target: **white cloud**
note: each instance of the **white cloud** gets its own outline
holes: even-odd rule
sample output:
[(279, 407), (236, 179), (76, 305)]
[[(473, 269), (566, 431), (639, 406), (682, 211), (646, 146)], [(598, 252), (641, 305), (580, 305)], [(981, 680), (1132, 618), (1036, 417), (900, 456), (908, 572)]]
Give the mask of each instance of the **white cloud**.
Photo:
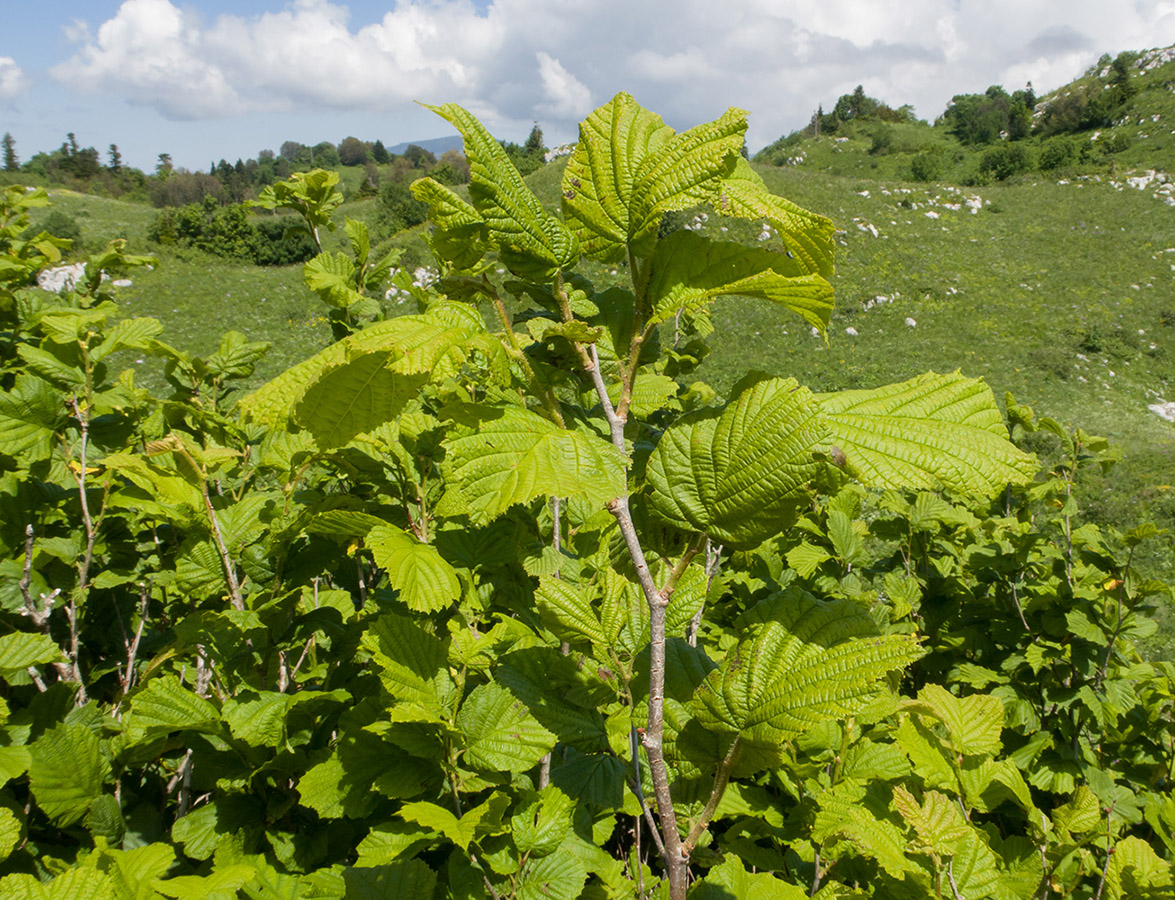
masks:
[(6, 100), (14, 98), (23, 91), (28, 81), (23, 71), (12, 57), (0, 57), (0, 100)]
[(505, 135), (522, 134), (537, 117), (551, 141), (573, 138), (575, 122), (593, 105), (624, 89), (681, 128), (718, 115), (731, 104), (754, 112), (749, 140), (752, 149), (805, 122), (819, 102), (828, 107), (857, 84), (891, 104), (911, 103), (926, 119), (938, 116), (955, 93), (979, 91), (996, 82), (1015, 90), (1030, 78), (1040, 93), (1074, 77), (1101, 53), (1175, 42), (1175, 1), (1143, 0), (1129, 5), (1077, 0), (1061, 6), (1050, 0), (830, 0), (733, 0), (725, 4), (663, 0), (495, 0), (481, 12), (468, 0), (400, 0), (377, 21), (355, 22), (343, 0), (271, 0), (274, 11), (255, 16), (223, 15), (203, 25), (182, 11), (177, 0), (125, 0), (114, 17), (92, 29), (73, 27), (78, 51), (51, 72), (64, 83), (149, 106), (172, 118), (207, 119), (267, 110), (402, 112), (412, 100), (461, 102)]
[(593, 107), (591, 91), (564, 67), (559, 61), (543, 51), (538, 51), (537, 57), (545, 101), (537, 107), (538, 111), (561, 120), (578, 120), (590, 113)]

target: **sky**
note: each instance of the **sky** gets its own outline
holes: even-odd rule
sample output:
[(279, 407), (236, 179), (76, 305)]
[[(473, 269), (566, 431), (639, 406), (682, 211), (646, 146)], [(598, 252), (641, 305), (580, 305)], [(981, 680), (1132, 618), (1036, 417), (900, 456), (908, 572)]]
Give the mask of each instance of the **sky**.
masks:
[(456, 102), (475, 112), (497, 137), (521, 142), (538, 121), (550, 146), (575, 139), (577, 121), (623, 89), (679, 130), (716, 117), (731, 105), (751, 111), (748, 145), (752, 151), (805, 124), (819, 103), (827, 109), (857, 85), (894, 107), (911, 103), (919, 117), (934, 120), (957, 93), (981, 92), (993, 83), (1014, 91), (1030, 81), (1040, 95), (1076, 77), (1102, 54), (1175, 44), (1175, 0), (610, 0), (196, 0), (5, 0), (0, 43), (0, 132), (12, 133), (20, 159), (60, 146), (71, 131), (82, 146), (119, 146), (124, 162), (151, 171), (164, 151), (180, 166), (202, 170), (215, 160), (253, 157), (290, 139), (310, 144), (353, 136), (389, 145), (450, 135), (454, 129), (418, 104)]

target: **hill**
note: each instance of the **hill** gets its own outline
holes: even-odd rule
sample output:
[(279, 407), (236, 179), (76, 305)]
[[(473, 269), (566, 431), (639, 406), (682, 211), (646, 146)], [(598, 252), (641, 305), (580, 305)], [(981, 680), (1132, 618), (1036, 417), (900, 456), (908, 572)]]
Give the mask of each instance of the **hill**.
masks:
[(1157, 184), (1167, 181), (1166, 172), (1175, 169), (1175, 95), (1175, 47), (1105, 56), (1077, 79), (1040, 98), (1028, 87), (1010, 92), (995, 84), (982, 93), (957, 95), (933, 124), (915, 119), (907, 106), (897, 110), (860, 92), (840, 98), (832, 113), (814, 117), (808, 127), (784, 136), (755, 155), (756, 162), (848, 175), (869, 174), (883, 178), (979, 185), (1040, 172), (1060, 178), (1078, 175), (1100, 175), (1121, 181), (1122, 173), (1137, 169), (1155, 171)]
[(390, 154), (399, 155), (406, 153), (411, 146), (417, 146), (429, 151), (438, 157), (449, 150), (455, 150), (463, 153), (463, 142), (459, 135), (452, 135), (432, 139), (400, 143), (387, 149)]

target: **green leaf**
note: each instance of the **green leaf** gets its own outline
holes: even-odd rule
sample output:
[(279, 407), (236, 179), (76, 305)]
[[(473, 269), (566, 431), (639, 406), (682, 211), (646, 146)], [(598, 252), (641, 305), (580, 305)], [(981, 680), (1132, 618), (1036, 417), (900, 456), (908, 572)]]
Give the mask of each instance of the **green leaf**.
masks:
[(30, 787), (39, 807), (60, 827), (79, 821), (102, 792), (102, 785), (110, 773), (109, 762), (101, 755), (99, 739), (86, 726), (61, 724), (46, 732), (31, 746), (29, 772)]
[(511, 835), (515, 846), (521, 854), (537, 857), (544, 856), (556, 851), (570, 832), (576, 802), (558, 786), (547, 785), (527, 802), (520, 804), (518, 811), (511, 817), (510, 824)]
[(362, 302), (366, 299), (363, 294), (356, 290), (355, 281), (356, 272), (354, 262), (344, 253), (323, 252), (304, 265), (304, 279), (307, 286), (329, 304), (340, 309), (345, 309)]
[(1109, 900), (1134, 900), (1138, 898), (1162, 898), (1175, 895), (1175, 881), (1171, 865), (1162, 859), (1149, 844), (1135, 836), (1127, 836), (1116, 843), (1106, 871), (1106, 895)]
[(579, 896), (588, 877), (588, 872), (583, 862), (569, 852), (559, 852), (534, 860), (530, 860), (522, 870), (520, 882), (515, 896), (517, 900), (550, 900), (554, 898), (566, 898), (570, 900)]
[(455, 688), (447, 668), (447, 645), (405, 617), (390, 613), (382, 615), (368, 626), (362, 640), (364, 645), (372, 654), (384, 687), (395, 700), (438, 714), (446, 707)]
[(590, 597), (585, 589), (555, 577), (543, 576), (534, 595), (541, 615), (556, 625), (562, 634), (600, 644), (608, 644), (608, 638), (592, 605)]
[(499, 410), (487, 409), (474, 431), (447, 440), (446, 477), (457, 483), (469, 509), (470, 520), (475, 524), (486, 524), (514, 505), (545, 496), (580, 499), (598, 506), (619, 496), (626, 484), (623, 458), (612, 445), (586, 431), (568, 431), (525, 409), (511, 408)]
[(404, 860), (385, 865), (367, 868), (348, 868), (343, 871), (347, 900), (406, 900), (410, 898), (428, 898), (433, 896), (436, 885), (436, 874), (421, 860)]
[(948, 732), (950, 746), (955, 753), (964, 755), (997, 754), (1002, 746), (1000, 738), (1004, 717), (1003, 704), (997, 696), (975, 694), (961, 698), (955, 697), (939, 684), (928, 684), (919, 691), (917, 700), (903, 702), (903, 708), (934, 718), (943, 723)]
[(928, 373), (905, 382), (872, 390), (847, 391), (817, 396), (829, 428), (829, 441), (843, 452), (846, 470), (866, 486), (887, 488), (944, 489), (970, 494), (993, 495), (1009, 483), (1026, 484), (1038, 469), (1035, 459), (1014, 447), (1007, 439), (1007, 433), (989, 388), (981, 380), (967, 379), (957, 372), (946, 375)]
[(64, 362), (54, 353), (26, 344), (19, 344), (16, 349), (21, 360), (29, 370), (41, 378), (63, 388), (79, 389), (84, 387), (86, 376), (81, 367)]
[(593, 754), (584, 756), (575, 756), (560, 765), (552, 767), (551, 782), (566, 793), (586, 803), (610, 810), (621, 809), (623, 802), (626, 770), (623, 762), (609, 754)]
[(959, 893), (964, 896), (977, 898), (991, 896), (998, 884), (999, 872), (995, 855), (983, 839), (983, 833), (971, 827), (959, 842), (956, 853), (951, 861), (951, 870)]
[(843, 717), (854, 715), (885, 686), (883, 676), (916, 660), (922, 653), (915, 639), (904, 635), (889, 635), (849, 640), (829, 648), (803, 642), (778, 622), (767, 622), (751, 640), (745, 640), (729, 653), (719, 668), (710, 673), (694, 694), (694, 708), (699, 723), (709, 730), (738, 736), (747, 744), (769, 749), (800, 735), (831, 716)]
[(819, 807), (812, 830), (812, 840), (823, 841), (835, 836), (847, 838), (861, 854), (874, 859), (891, 877), (900, 878), (918, 867), (906, 857), (906, 842), (900, 829), (890, 821), (878, 819), (862, 804), (852, 801), (838, 793), (825, 791), (818, 796)]
[(9, 781), (19, 777), (27, 771), (31, 761), (30, 748), (22, 745), (0, 747), (0, 788)]
[(788, 550), (785, 556), (789, 567), (795, 571), (801, 578), (808, 579), (825, 562), (833, 557), (823, 548), (813, 545), (806, 541), (802, 541)]
[(309, 768), (297, 783), (302, 805), (315, 811), (324, 819), (350, 818), (359, 820), (370, 813), (378, 799), (377, 793), (400, 800), (420, 796), (434, 783), (439, 772), (435, 763), (398, 752), (392, 745), (369, 733), (361, 733), (340, 741), (328, 759)]
[(502, 816), (510, 804), (510, 799), (504, 794), (495, 791), (480, 805), (468, 810), (458, 819), (452, 812), (436, 804), (422, 801), (404, 804), (398, 813), (405, 821), (417, 824), (443, 835), (464, 850), (468, 850), (471, 843), (486, 834), (496, 833), (501, 830)]
[(433, 377), (442, 378), (456, 373), (464, 358), (463, 345), (475, 335), (486, 332), (484, 322), (476, 309), (438, 302), (422, 315), (405, 316), (374, 324), (349, 336), (293, 367), (242, 399), (239, 404), (247, 419), (263, 426), (286, 428), (298, 403), (311, 385), (330, 369), (343, 365), (354, 356), (376, 351), (390, 352), (396, 357), (389, 368), (403, 375), (431, 373)]
[(21, 837), (21, 822), (9, 808), (0, 806), (0, 862), (8, 858), (17, 846)]
[(461, 585), (456, 573), (433, 546), (423, 543), (395, 526), (384, 524), (371, 529), (366, 538), (366, 545), (371, 550), (377, 565), (385, 570), (390, 584), (399, 591), (400, 598), (414, 612), (435, 612), (447, 607), (461, 597)]
[(719, 199), (715, 206), (722, 215), (752, 220), (766, 220), (778, 233), (785, 246), (805, 273), (818, 274), (827, 278), (833, 275), (834, 238), (835, 227), (830, 219), (810, 212), (783, 198), (770, 193), (763, 181), (746, 160), (738, 158), (733, 172), (721, 183)]
[(794, 312), (823, 333), (826, 329), (834, 307), (832, 287), (822, 276), (802, 273), (796, 263), (785, 255), (729, 242), (713, 241), (687, 230), (675, 232), (659, 242), (651, 260), (648, 293), (653, 322), (666, 322), (682, 310), (692, 311), (704, 307), (717, 296), (740, 295), (777, 303)]
[(255, 877), (256, 871), (252, 866), (240, 864), (220, 865), (208, 876), (200, 876), (186, 875), (158, 881), (154, 887), (159, 893), (177, 900), (238, 900), (241, 888)]
[(787, 527), (810, 482), (824, 469), (813, 454), (825, 441), (825, 427), (815, 398), (792, 379), (762, 379), (740, 393), (717, 418), (689, 417), (665, 431), (648, 464), (651, 508), (673, 525), (709, 535), (713, 540), (735, 548), (750, 548)]
[(578, 242), (570, 231), (556, 218), (545, 211), (537, 197), (529, 189), (501, 146), (475, 117), (457, 105), (449, 103), (441, 106), (425, 106), (454, 125), (464, 138), (466, 156), (471, 168), (470, 194), (474, 206), (483, 218), (504, 264), (515, 274), (543, 281), (550, 281), (558, 270), (570, 267), (578, 257)]
[(429, 218), (434, 227), (431, 237), (431, 243), (435, 251), (444, 259), (450, 262), (458, 269), (471, 269), (490, 248), (489, 234), (485, 222), (480, 213), (451, 190), (428, 177), (414, 181), (411, 187), (412, 194), (419, 200), (428, 204), (430, 208)]
[(108, 849), (102, 851), (103, 863), (109, 861), (109, 866), (104, 869), (110, 878), (116, 896), (123, 900), (154, 900), (158, 897), (154, 885), (155, 880), (163, 878), (174, 862), (176, 854), (172, 846), (160, 843), (154, 843), (127, 851)]
[(246, 378), (252, 375), (256, 364), (268, 351), (271, 345), (269, 342), (250, 342), (245, 335), (236, 331), (228, 331), (222, 335), (217, 351), (207, 358), (206, 363), (211, 374), (227, 379)]
[(467, 744), (464, 759), (466, 764), (489, 771), (522, 772), (534, 766), (555, 745), (555, 736), (540, 725), (529, 712), (524, 704), (514, 698), (510, 692), (494, 683), (478, 686), (463, 703), (457, 717), (457, 727), (464, 733)]
[(64, 421), (66, 408), (57, 392), (52, 386), (38, 378), (21, 374), (16, 376), (11, 391), (0, 394), (0, 453), (14, 458), (26, 453), (37, 459), (46, 458), (52, 453), (55, 431)]
[(802, 888), (783, 881), (768, 873), (751, 874), (746, 871), (741, 860), (733, 854), (728, 854), (722, 863), (709, 869), (705, 877), (696, 882), (690, 889), (688, 895), (689, 900), (778, 900), (807, 900), (809, 893)]
[(152, 347), (153, 341), (163, 332), (163, 325), (158, 319), (147, 317), (137, 317), (120, 321), (107, 331), (106, 335), (99, 345), (92, 350), (90, 355), (93, 362), (99, 362), (116, 351), (124, 349), (148, 350)]
[(956, 802), (950, 797), (935, 791), (926, 791), (922, 803), (918, 803), (915, 797), (900, 784), (893, 788), (893, 805), (907, 823), (913, 828), (922, 844), (938, 856), (951, 856), (956, 853), (960, 842), (969, 832), (968, 824)]
[(0, 676), (7, 680), (18, 673), (22, 675), (28, 667), (41, 665), (54, 662), (65, 662), (65, 657), (60, 647), (47, 634), (15, 632), (0, 637)]
[(579, 140), (568, 162), (562, 181), (564, 214), (568, 225), (578, 238), (583, 252), (591, 258), (606, 261), (622, 260), (630, 233), (633, 186), (644, 160), (672, 138), (675, 132), (657, 115), (642, 107), (628, 93), (620, 93), (592, 113), (579, 125)]
[(129, 711), (124, 720), (124, 731), (131, 742), (136, 743), (155, 736), (180, 731), (194, 731), (213, 734), (220, 730), (220, 716), (215, 706), (186, 687), (174, 676), (162, 676), (150, 680), (145, 688), (132, 697)]

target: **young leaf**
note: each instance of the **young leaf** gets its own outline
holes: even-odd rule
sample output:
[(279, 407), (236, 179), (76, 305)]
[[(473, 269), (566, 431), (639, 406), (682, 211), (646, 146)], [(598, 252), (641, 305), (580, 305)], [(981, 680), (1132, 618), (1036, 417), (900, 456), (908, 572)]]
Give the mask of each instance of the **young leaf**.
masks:
[(366, 543), (374, 557), (376, 564), (385, 570), (390, 584), (399, 591), (400, 598), (414, 612), (435, 612), (447, 607), (461, 596), (461, 585), (456, 573), (435, 548), (418, 540), (395, 526), (384, 524), (374, 528), (367, 534)]
[(760, 177), (745, 159), (738, 158), (733, 172), (721, 184), (719, 201), (715, 204), (720, 214), (751, 220), (766, 220), (778, 233), (784, 244), (804, 273), (831, 277), (833, 273), (834, 239), (835, 227), (830, 219), (810, 212), (770, 192)]
[(854, 716), (883, 685), (883, 676), (916, 660), (922, 653), (915, 639), (901, 634), (849, 640), (829, 648), (803, 642), (778, 622), (767, 622), (751, 640), (742, 641), (697, 689), (693, 701), (698, 722), (711, 731), (740, 735), (746, 743), (769, 747), (797, 737), (829, 716)]
[(981, 380), (967, 379), (957, 372), (946, 375), (928, 373), (905, 382), (872, 390), (860, 390), (817, 395), (829, 427), (829, 441), (844, 453), (846, 470), (866, 486), (890, 488), (940, 489), (989, 496), (1011, 483), (1026, 484), (1039, 468), (1034, 458), (1013, 446), (1007, 439), (1007, 433), (989, 388)]
[(952, 856), (957, 850), (959, 843), (969, 832), (968, 824), (957, 803), (945, 795), (935, 791), (927, 791), (921, 805), (905, 787), (897, 784), (893, 790), (893, 805), (916, 833), (922, 844), (938, 856)]
[(468, 269), (473, 267), (490, 248), (489, 236), (484, 219), (473, 206), (467, 203), (451, 190), (429, 177), (416, 180), (411, 186), (412, 193), (419, 200), (428, 204), (430, 208), (429, 218), (433, 225), (431, 240), (434, 250), (457, 269)]
[(740, 549), (753, 547), (788, 525), (801, 496), (824, 467), (812, 454), (825, 440), (824, 424), (812, 395), (792, 379), (762, 379), (739, 394), (717, 418), (688, 418), (664, 432), (649, 461), (650, 505), (662, 518), (679, 528), (706, 533), (715, 541)]
[(917, 701), (907, 701), (903, 703), (903, 708), (937, 719), (947, 727), (950, 745), (956, 753), (964, 755), (997, 754), (1001, 748), (1000, 736), (1004, 717), (1003, 705), (998, 697), (987, 695), (975, 694), (960, 698), (954, 696), (939, 684), (928, 684), (919, 691)]
[(612, 445), (586, 431), (568, 431), (529, 411), (517, 408), (487, 409), (473, 432), (448, 439), (445, 473), (457, 486), (468, 505), (471, 522), (478, 525), (487, 523), (515, 505), (543, 496), (577, 498), (593, 504), (602, 504), (617, 497), (625, 487), (625, 470), (620, 454)]
[(515, 274), (549, 282), (558, 270), (568, 268), (578, 258), (578, 243), (572, 233), (557, 219), (546, 212), (538, 199), (529, 189), (501, 146), (475, 117), (457, 105), (449, 103), (441, 106), (425, 106), (455, 125), (464, 138), (466, 154), (471, 170), (470, 192), (474, 205), (483, 218), (505, 264)]
[(640, 106), (631, 95), (622, 92), (591, 113), (579, 126), (579, 140), (568, 162), (562, 181), (564, 214), (568, 225), (579, 239), (582, 250), (590, 258), (606, 261), (621, 260), (630, 234), (630, 206), (634, 182), (646, 157), (670, 140), (675, 133), (659, 116)]
[(703, 308), (719, 295), (742, 295), (776, 303), (796, 313), (821, 332), (826, 329), (834, 307), (832, 286), (820, 275), (807, 274), (786, 255), (729, 242), (713, 241), (687, 230), (673, 233), (658, 243), (652, 258), (648, 286), (648, 300), (652, 309), (651, 322), (670, 321), (679, 311)]

